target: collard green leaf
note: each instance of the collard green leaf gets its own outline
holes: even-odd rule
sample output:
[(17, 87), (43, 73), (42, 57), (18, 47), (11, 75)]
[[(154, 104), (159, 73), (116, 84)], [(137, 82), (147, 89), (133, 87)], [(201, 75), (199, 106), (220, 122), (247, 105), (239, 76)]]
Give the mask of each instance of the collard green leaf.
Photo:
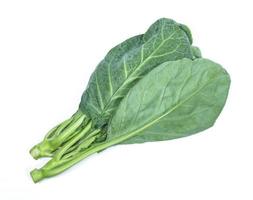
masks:
[(97, 67), (90, 79), (88, 86), (82, 97), (80, 108), (89, 118), (91, 118), (96, 127), (99, 127), (106, 123), (121, 101), (133, 85), (148, 72), (165, 61), (176, 60), (183, 58), (193, 58), (190, 44), (192, 39), (188, 37), (190, 33), (188, 28), (179, 24), (172, 20), (168, 19), (160, 19), (151, 26), (145, 34), (130, 39), (117, 46), (111, 50)]
[(226, 101), (230, 83), (230, 78), (226, 71), (219, 65), (207, 59), (197, 59), (193, 61), (189, 59), (183, 59), (177, 61), (165, 62), (150, 72), (134, 86), (120, 104), (109, 125), (108, 130), (107, 142), (114, 143), (113, 141), (120, 143), (139, 143), (151, 141), (160, 141), (183, 137), (202, 131), (212, 126), (220, 113)]

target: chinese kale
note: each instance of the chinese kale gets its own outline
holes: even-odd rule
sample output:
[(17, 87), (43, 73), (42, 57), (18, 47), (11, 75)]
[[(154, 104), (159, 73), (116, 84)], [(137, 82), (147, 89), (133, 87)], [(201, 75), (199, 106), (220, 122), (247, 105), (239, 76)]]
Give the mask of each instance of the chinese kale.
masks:
[(34, 146), (30, 152), (34, 158), (47, 157), (52, 157), (50, 161), (40, 169), (36, 169), (31, 172), (32, 179), (36, 182), (44, 178), (59, 174), (93, 153), (99, 152), (113, 145), (168, 140), (187, 136), (205, 130), (213, 125), (225, 103), (229, 89), (230, 81), (228, 73), (219, 65), (209, 60), (200, 58), (201, 54), (199, 48), (191, 46), (192, 40), (190, 30), (186, 26), (169, 19), (161, 19), (152, 24), (145, 34), (130, 38), (112, 49), (98, 65), (91, 77), (87, 88), (83, 94), (78, 111), (69, 119), (63, 122), (51, 130), (40, 143)]

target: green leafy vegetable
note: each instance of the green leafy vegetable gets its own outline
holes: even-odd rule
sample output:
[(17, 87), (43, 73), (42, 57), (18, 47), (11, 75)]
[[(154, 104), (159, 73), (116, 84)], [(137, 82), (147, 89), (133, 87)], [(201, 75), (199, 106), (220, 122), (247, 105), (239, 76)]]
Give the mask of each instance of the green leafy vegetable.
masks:
[(219, 65), (210, 60), (201, 58), (201, 53), (198, 47), (192, 46), (192, 36), (188, 27), (172, 20), (163, 18), (157, 21), (142, 35), (138, 35), (127, 40), (112, 49), (98, 65), (90, 79), (87, 88), (83, 94), (79, 108), (73, 116), (55, 127), (46, 135), (43, 141), (33, 147), (30, 152), (35, 159), (42, 157), (53, 157), (40, 169), (35, 169), (30, 173), (35, 183), (44, 178), (54, 176), (64, 171), (90, 155), (116, 145), (168, 140), (188, 136), (206, 129), (214, 124), (226, 101), (230, 84), (230, 78), (227, 72)]
[(92, 154), (103, 150), (111, 146), (124, 143), (139, 143), (153, 141), (169, 140), (186, 136), (202, 131), (212, 126), (220, 113), (225, 103), (230, 85), (230, 79), (228, 73), (219, 65), (207, 59), (197, 59), (193, 61), (188, 59), (181, 59), (183, 60), (166, 62), (155, 68), (139, 81), (136, 85), (132, 87), (127, 96), (123, 99), (108, 126), (107, 137), (105, 141), (92, 145), (88, 148), (79, 148), (80, 144), (74, 146), (73, 151), (66, 154), (62, 153), (62, 157), (55, 157), (39, 170), (35, 169), (32, 173), (34, 180), (37, 181), (43, 178), (53, 176), (65, 170), (81, 160)]
[(86, 126), (91, 127), (86, 132), (84, 137), (88, 137), (89, 133), (93, 133), (93, 128), (97, 129), (96, 141), (105, 139), (104, 131), (99, 131), (106, 125), (119, 104), (133, 85), (147, 73), (158, 65), (166, 61), (175, 60), (183, 58), (194, 58), (194, 54), (190, 43), (192, 42), (190, 31), (185, 25), (179, 24), (172, 20), (163, 18), (155, 22), (147, 31), (144, 35), (139, 35), (131, 38), (113, 48), (99, 64), (91, 77), (87, 88), (83, 94), (80, 105), (80, 109), (69, 119), (60, 124), (51, 130), (46, 136), (43, 141), (33, 147), (30, 152), (34, 158), (47, 157), (51, 157), (61, 146), (72, 138), (80, 134)]

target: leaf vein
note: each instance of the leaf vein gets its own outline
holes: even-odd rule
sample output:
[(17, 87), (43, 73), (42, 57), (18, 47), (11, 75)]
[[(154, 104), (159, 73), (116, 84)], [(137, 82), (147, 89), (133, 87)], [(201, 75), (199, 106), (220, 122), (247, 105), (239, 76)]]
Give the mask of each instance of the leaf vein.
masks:
[(98, 94), (100, 106), (102, 108), (104, 108), (104, 103), (103, 102), (101, 93), (97, 78), (97, 72), (96, 75), (96, 86)]

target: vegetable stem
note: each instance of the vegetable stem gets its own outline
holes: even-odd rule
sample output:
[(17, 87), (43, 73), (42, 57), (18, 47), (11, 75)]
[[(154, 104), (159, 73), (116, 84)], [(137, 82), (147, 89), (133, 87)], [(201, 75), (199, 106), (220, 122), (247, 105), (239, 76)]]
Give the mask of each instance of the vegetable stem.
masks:
[(32, 178), (35, 183), (45, 178), (51, 177), (59, 174), (71, 167), (75, 164), (93, 154), (97, 152), (99, 152), (109, 147), (119, 143), (123, 141), (129, 137), (130, 136), (121, 136), (110, 141), (99, 143), (94, 145), (89, 148), (82, 151), (83, 150), (79, 148), (80, 152), (74, 152), (73, 155), (64, 159), (59, 159), (58, 157), (54, 157), (40, 169), (34, 169), (30, 174)]
[(46, 136), (43, 140), (43, 141), (34, 146), (30, 151), (30, 153), (34, 159), (37, 159), (43, 157), (52, 157), (55, 151), (62, 145), (68, 141), (76, 134), (85, 126), (89, 126), (90, 128), (90, 121), (81, 111), (77, 111), (70, 119), (66, 120), (57, 126), (52, 129)]
[(91, 121), (85, 128), (77, 133), (75, 137), (74, 137), (70, 140), (60, 149), (59, 150), (56, 154), (55, 157), (56, 159), (60, 159), (69, 148), (77, 142), (85, 135), (86, 135), (89, 130), (90, 130), (91, 126)]

